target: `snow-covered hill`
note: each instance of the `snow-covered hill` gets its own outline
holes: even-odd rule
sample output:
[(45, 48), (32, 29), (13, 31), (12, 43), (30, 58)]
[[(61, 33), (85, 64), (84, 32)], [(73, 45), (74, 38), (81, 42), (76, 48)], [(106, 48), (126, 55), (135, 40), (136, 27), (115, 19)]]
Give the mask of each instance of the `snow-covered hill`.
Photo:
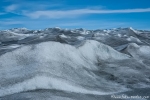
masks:
[(121, 28), (101, 30), (96, 30), (74, 29), (61, 29), (57, 27), (55, 28), (49, 28), (42, 30), (29, 30), (25, 28), (18, 28), (0, 31), (0, 97), (12, 94), (41, 89), (60, 90), (65, 92), (74, 93), (85, 94), (100, 95), (117, 93), (134, 89), (135, 88), (144, 88), (150, 86), (150, 31), (136, 30), (132, 28)]

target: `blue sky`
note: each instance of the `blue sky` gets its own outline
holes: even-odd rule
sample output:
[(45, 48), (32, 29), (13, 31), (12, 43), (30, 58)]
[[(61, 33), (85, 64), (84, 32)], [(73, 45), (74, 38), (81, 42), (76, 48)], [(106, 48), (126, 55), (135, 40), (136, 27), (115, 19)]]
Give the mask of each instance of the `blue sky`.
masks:
[(132, 27), (136, 29), (143, 29), (150, 30), (150, 0), (0, 0), (0, 29), (5, 29), (16, 28), (25, 27), (31, 29), (42, 29), (50, 27), (72, 28), (76, 28), (95, 29), (107, 29), (121, 27)]

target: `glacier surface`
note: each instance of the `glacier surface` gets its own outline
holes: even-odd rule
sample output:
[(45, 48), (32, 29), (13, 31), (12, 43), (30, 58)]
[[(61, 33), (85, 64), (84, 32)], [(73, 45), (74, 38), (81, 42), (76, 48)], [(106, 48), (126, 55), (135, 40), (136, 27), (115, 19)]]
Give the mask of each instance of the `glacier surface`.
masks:
[[(57, 27), (55, 28), (49, 28), (42, 30), (29, 30), (25, 28), (17, 28), (6, 30), (1, 30), (0, 33), (0, 96), (2, 100), (9, 95), (31, 91), (42, 90), (52, 90), (63, 91), (68, 93), (72, 93), (96, 95), (107, 95), (132, 90), (136, 88), (148, 88), (150, 85), (150, 31), (142, 30), (136, 30), (132, 28), (121, 28), (101, 30), (100, 29), (96, 30), (74, 29), (62, 29)], [(73, 100), (68, 98), (63, 99), (58, 96), (56, 97), (52, 96), (53, 100), (57, 98), (60, 100)], [(98, 99), (93, 99), (94, 100), (100, 100)]]

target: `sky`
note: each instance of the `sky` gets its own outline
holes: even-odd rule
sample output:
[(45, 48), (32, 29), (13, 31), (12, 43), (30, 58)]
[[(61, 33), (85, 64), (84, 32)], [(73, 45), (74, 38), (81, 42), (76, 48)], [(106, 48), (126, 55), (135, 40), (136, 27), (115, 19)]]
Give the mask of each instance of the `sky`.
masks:
[(91, 29), (106, 29), (122, 27), (132, 27), (136, 29), (150, 30), (150, 0), (0, 0), (0, 30), (14, 28), (20, 28), (24, 27), (30, 29), (43, 29), (52, 27), (56, 27), (72, 29), (78, 28)]

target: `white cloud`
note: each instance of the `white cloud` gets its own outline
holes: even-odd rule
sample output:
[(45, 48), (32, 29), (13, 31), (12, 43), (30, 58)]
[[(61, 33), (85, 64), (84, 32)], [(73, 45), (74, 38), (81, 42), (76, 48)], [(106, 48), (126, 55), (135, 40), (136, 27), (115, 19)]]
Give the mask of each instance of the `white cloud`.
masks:
[(5, 21), (0, 21), (0, 24), (5, 25), (13, 25), (18, 24), (22, 24), (24, 22), (18, 21), (13, 21), (9, 20), (11, 21), (7, 20), (3, 20)]
[(0, 15), (3, 15), (7, 13), (5, 13), (0, 13)]
[(118, 13), (137, 13), (146, 12), (150, 12), (150, 8), (145, 8), (143, 9), (130, 9), (114, 10), (105, 10), (101, 9), (97, 10), (89, 9), (84, 9), (68, 10), (47, 10), (39, 11), (29, 12), (25, 12), (23, 13), (24, 15), (29, 17), (32, 18), (37, 19), (41, 17), (52, 18), (65, 18), (74, 17), (87, 14), (103, 14)]
[(18, 5), (14, 4), (7, 6), (5, 9), (6, 12), (10, 12), (15, 11), (18, 7)]
[(38, 11), (32, 12), (27, 13), (29, 12), (24, 13), (26, 16), (37, 19), (37, 18), (41, 17), (54, 18), (59, 18), (72, 17), (77, 16), (83, 14), (85, 14), (84, 11), (85, 13), (85, 9), (81, 9), (77, 10), (68, 10), (64, 11), (54, 10)]

